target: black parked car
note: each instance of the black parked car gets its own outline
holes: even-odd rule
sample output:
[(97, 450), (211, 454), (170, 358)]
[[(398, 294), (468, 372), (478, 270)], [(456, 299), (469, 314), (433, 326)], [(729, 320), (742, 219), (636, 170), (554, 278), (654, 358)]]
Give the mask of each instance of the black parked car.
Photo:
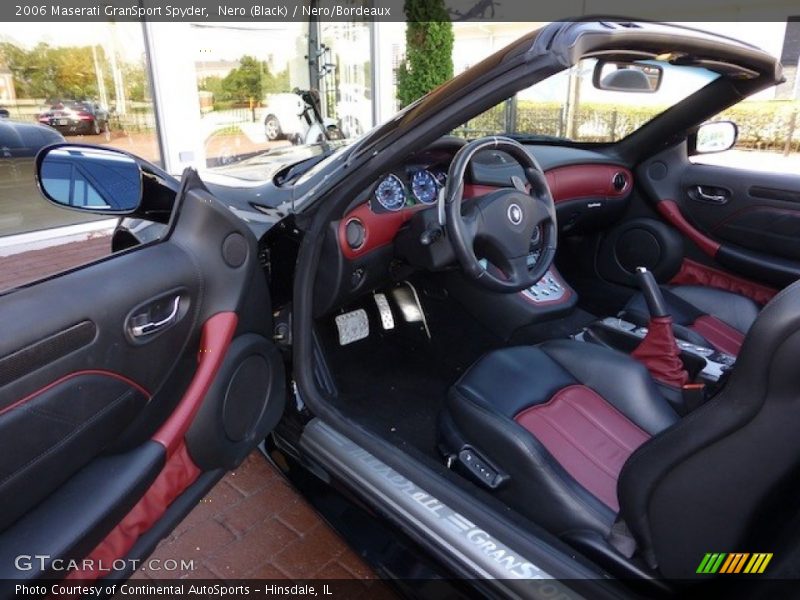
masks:
[(107, 110), (98, 103), (91, 101), (73, 101), (65, 100), (52, 103), (49, 109), (38, 116), (39, 123), (51, 126), (64, 135), (86, 134), (98, 135), (108, 130), (109, 115)]
[[(782, 82), (779, 60), (749, 44), (677, 26), (608, 18), (600, 21), (556, 22), (534, 31), (441, 86), (356, 142), (279, 168), (268, 161), (229, 171), (228, 184), (187, 169), (180, 184), (161, 170), (121, 151), (65, 144), (38, 155), (40, 186), (51, 202), (74, 209), (128, 217), (117, 232), (127, 249), (101, 261), (0, 296), (0, 435), (7, 445), (0, 484), (0, 579), (64, 577), (62, 557), (79, 560), (74, 579), (124, 580), (221, 477), (264, 441), (267, 455), (387, 579), (455, 578), (484, 595), (545, 598), (661, 597), (706, 591), (717, 573), (735, 584), (728, 597), (747, 597), (768, 578), (796, 578), (800, 395), (800, 254), (797, 247), (800, 177), (690, 162), (697, 153), (730, 149), (737, 137), (733, 123), (703, 124), (736, 101)], [(618, 119), (589, 119), (547, 97), (556, 88), (587, 104), (603, 99), (612, 115), (623, 106), (652, 106), (652, 114), (623, 131)], [(517, 95), (516, 113), (536, 116), (509, 124), (475, 117)], [(12, 567), (19, 550), (46, 558), (21, 571)], [(604, 122), (613, 134), (588, 142)], [(160, 235), (136, 237), (152, 221)], [(558, 108), (542, 118), (537, 100)], [(63, 169), (73, 156), (85, 169)], [(90, 178), (113, 178), (95, 187)]]
[(0, 123), (0, 146), (3, 158), (33, 158), (43, 147), (65, 141), (64, 137), (60, 133), (42, 125), (3, 119)]

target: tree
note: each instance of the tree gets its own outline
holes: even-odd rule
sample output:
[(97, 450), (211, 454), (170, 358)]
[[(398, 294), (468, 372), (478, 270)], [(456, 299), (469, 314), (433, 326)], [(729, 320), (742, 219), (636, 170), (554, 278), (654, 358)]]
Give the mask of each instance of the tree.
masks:
[(262, 78), (262, 90), (264, 94), (286, 92), (290, 90), (290, 82), (288, 68), (281, 71), (276, 74), (272, 74), (265, 62), (264, 65), (264, 70)]
[(247, 55), (243, 55), (239, 61), (239, 66), (228, 73), (222, 81), (222, 90), (231, 99), (237, 102), (248, 102), (250, 98), (260, 101), (263, 94), (262, 78), (264, 65), (254, 57)]
[[(6, 42), (0, 45), (0, 62), (4, 62), (13, 74), (17, 97), (22, 98), (35, 98), (51, 100), (95, 98), (99, 92), (97, 78), (91, 46), (75, 46), (53, 47), (45, 43), (40, 43), (28, 50)], [(113, 89), (113, 77), (102, 47), (95, 47), (106, 89)], [(125, 72), (135, 78), (141, 85), (143, 96), (145, 80), (144, 68), (140, 65), (123, 65)]]
[(453, 76), (453, 66), (452, 55), (454, 38), (452, 25), (444, 5), (444, 0), (406, 0), (404, 9), (407, 21), (406, 30), (406, 60), (398, 66), (397, 79), (397, 93), (401, 106), (406, 106), (433, 89)]

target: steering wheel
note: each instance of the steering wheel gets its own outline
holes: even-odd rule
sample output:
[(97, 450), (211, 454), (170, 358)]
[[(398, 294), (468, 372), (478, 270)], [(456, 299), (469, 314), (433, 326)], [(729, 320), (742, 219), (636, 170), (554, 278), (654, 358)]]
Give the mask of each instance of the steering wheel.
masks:
[[(543, 171), (535, 158), (530, 155), (520, 143), (505, 137), (487, 137), (470, 142), (458, 151), (449, 168), (444, 197), (447, 233), (463, 272), (480, 285), (496, 292), (513, 293), (529, 288), (544, 276), (554, 260), (557, 242), (557, 230), (555, 205)], [(503, 151), (512, 156), (522, 167), (529, 186), (529, 192), (521, 180), (515, 177), (514, 188), (503, 188), (477, 198), (466, 205), (462, 205), (466, 169), (477, 152), (490, 149)], [(484, 266), (475, 254), (477, 248), (488, 264)]]

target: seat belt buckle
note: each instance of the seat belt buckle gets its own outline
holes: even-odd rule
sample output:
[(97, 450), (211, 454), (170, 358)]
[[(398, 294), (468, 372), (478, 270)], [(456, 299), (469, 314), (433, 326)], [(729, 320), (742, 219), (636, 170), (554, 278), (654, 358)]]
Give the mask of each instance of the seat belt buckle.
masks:
[(706, 385), (703, 383), (691, 383), (682, 385), (682, 396), (684, 404), (688, 412), (690, 412), (697, 408), (705, 402), (706, 398)]

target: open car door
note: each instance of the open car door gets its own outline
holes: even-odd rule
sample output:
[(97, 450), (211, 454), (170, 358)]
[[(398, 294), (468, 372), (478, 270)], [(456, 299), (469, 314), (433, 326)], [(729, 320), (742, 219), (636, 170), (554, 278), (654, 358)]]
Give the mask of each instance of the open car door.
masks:
[(81, 210), (162, 220), (165, 233), (160, 240), (119, 252), (87, 265), (0, 295), (0, 507), (0, 579), (9, 580), (128, 578), (138, 559), (144, 558), (223, 475), (242, 461), (276, 424), (284, 407), (285, 377), (283, 361), (270, 340), (271, 312), (266, 280), (257, 260), (257, 241), (246, 225), (207, 191), (194, 171), (185, 172), (180, 189), (155, 167), (121, 152), (75, 145), (46, 148), (37, 158), (40, 188), (52, 202)]

